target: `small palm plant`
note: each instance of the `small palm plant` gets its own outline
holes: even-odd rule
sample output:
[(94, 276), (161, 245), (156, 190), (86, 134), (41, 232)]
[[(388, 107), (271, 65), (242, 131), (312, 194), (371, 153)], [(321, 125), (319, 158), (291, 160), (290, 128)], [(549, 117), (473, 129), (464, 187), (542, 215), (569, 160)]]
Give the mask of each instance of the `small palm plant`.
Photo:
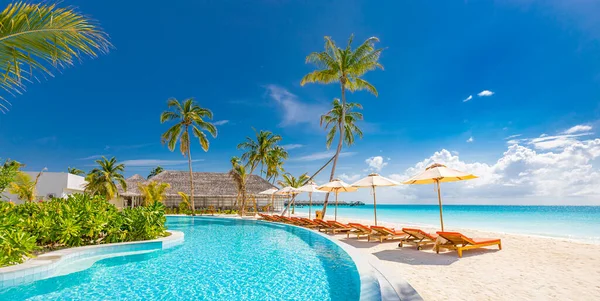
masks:
[(99, 168), (95, 168), (86, 176), (86, 180), (88, 183), (85, 187), (85, 191), (93, 195), (99, 195), (103, 196), (108, 200), (115, 198), (118, 194), (118, 189), (116, 183), (120, 184), (123, 190), (127, 191), (127, 185), (124, 177), (122, 173), (124, 172), (125, 165), (117, 162), (116, 158), (112, 157), (110, 160), (103, 156), (100, 160), (96, 160), (96, 162), (99, 166)]
[(246, 188), (247, 180), (249, 175), (246, 171), (246, 167), (242, 164), (240, 159), (234, 156), (231, 160), (232, 168), (229, 172), (230, 176), (236, 185), (238, 193), (239, 205), (239, 213), (243, 217), (246, 204)]
[[(287, 173), (282, 176), (283, 178), (282, 180), (278, 181), (278, 185), (282, 186), (283, 187), (289, 187), (298, 188), (305, 185), (310, 179), (306, 172), (298, 177), (294, 177), (291, 173)], [(288, 204), (282, 214), (283, 215), (288, 211), (291, 204), (296, 202), (295, 201), (295, 196), (294, 194), (293, 198)]]
[[(52, 70), (59, 71), (81, 60), (83, 56), (95, 57), (103, 53), (107, 53), (111, 45), (106, 34), (98, 26), (95, 21), (78, 12), (73, 8), (61, 8), (54, 4), (46, 2), (41, 4), (32, 4), (20, 1), (8, 5), (0, 14), (0, 71), (3, 75), (0, 79), (0, 88), (12, 94), (24, 91), (25, 83), (38, 79), (37, 73), (44, 75), (53, 76)], [(7, 112), (6, 100), (0, 96), (0, 112)]]
[(163, 171), (164, 171), (164, 168), (160, 167), (162, 166), (158, 166), (151, 170), (151, 171), (147, 177), (147, 179), (151, 179), (150, 178), (159, 174)]
[(194, 136), (199, 139), (199, 143), (204, 151), (207, 152), (209, 148), (209, 142), (204, 131), (206, 131), (216, 139), (217, 134), (217, 130), (214, 124), (210, 123), (205, 119), (213, 119), (213, 113), (208, 109), (200, 107), (192, 98), (188, 98), (181, 104), (177, 99), (171, 98), (167, 103), (169, 111), (164, 111), (160, 117), (160, 122), (163, 123), (169, 121), (176, 121), (178, 122), (161, 135), (162, 144), (166, 143), (170, 151), (174, 151), (178, 141), (180, 144), (180, 152), (188, 158), (188, 162), (190, 181), (190, 197), (193, 215), (195, 214), (193, 174), (189, 131), (191, 130)]
[(144, 201), (144, 206), (148, 206), (156, 202), (163, 203), (166, 198), (166, 190), (170, 188), (170, 184), (166, 183), (160, 183), (156, 181), (151, 181), (147, 184), (138, 183), (138, 187), (143, 197)]
[(17, 172), (17, 174), (9, 189), (9, 192), (16, 195), (18, 199), (23, 200), (29, 202), (34, 202), (36, 195), (36, 188), (37, 184), (42, 172), (39, 172), (34, 181), (27, 173), (23, 172)]
[[(183, 211), (180, 209), (191, 210), (190, 195), (187, 194), (183, 192), (177, 192), (180, 197), (181, 197), (181, 201), (179, 205), (179, 206), (180, 211)], [(181, 213), (183, 212), (179, 212)]]
[(85, 172), (82, 170), (72, 167), (68, 167), (68, 173), (70, 174), (82, 176), (85, 175)]

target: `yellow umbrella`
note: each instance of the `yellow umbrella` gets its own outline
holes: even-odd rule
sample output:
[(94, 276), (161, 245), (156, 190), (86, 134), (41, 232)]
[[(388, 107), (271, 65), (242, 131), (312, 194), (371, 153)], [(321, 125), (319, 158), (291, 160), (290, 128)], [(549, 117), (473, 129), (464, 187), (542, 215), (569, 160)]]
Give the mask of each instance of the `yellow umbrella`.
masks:
[(377, 226), (376, 195), (376, 186), (396, 186), (401, 184), (390, 179), (383, 177), (376, 173), (371, 173), (367, 177), (360, 180), (352, 184), (352, 186), (357, 187), (365, 187), (372, 188), (374, 203), (374, 220), (375, 226)]
[(425, 171), (411, 178), (402, 184), (436, 184), (437, 186), (438, 199), (439, 203), (440, 215), (441, 230), (444, 231), (443, 217), (442, 210), (442, 204), (440, 186), (440, 182), (451, 182), (474, 179), (478, 177), (477, 176), (467, 173), (446, 167), (445, 165), (435, 163), (428, 167), (427, 167)]
[(357, 188), (350, 185), (338, 179), (334, 179), (334, 180), (318, 187), (317, 189), (322, 191), (331, 192), (335, 192), (336, 201), (335, 212), (335, 219), (337, 222), (338, 193), (341, 192), (353, 192), (357, 190)]

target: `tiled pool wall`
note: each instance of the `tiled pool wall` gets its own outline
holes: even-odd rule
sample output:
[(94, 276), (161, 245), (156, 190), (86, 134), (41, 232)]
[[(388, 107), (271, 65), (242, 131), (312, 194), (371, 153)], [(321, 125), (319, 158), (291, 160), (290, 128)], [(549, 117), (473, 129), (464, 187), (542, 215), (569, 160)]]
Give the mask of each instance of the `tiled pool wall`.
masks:
[(157, 239), (148, 241), (141, 241), (109, 244), (95, 245), (65, 249), (46, 253), (31, 259), (21, 264), (0, 268), (0, 288), (28, 283), (46, 278), (52, 276), (60, 266), (69, 264), (79, 260), (99, 256), (112, 254), (136, 252), (157, 250), (170, 248), (184, 242), (184, 236), (183, 232), (177, 231), (168, 231), (171, 235)]

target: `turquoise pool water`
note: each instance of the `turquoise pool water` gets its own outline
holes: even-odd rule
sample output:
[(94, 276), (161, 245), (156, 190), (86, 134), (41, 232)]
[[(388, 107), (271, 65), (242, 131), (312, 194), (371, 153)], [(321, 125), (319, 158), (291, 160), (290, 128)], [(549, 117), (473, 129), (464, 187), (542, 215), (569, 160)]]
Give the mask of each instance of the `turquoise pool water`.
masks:
[(185, 232), (185, 243), (174, 248), (143, 254), (105, 259), (97, 262), (88, 270), (46, 279), (0, 291), (0, 300), (360, 300), (360, 278), (354, 262), (339, 246), (315, 233), (289, 226), (269, 224), (263, 222), (199, 217), (168, 217), (168, 228)]

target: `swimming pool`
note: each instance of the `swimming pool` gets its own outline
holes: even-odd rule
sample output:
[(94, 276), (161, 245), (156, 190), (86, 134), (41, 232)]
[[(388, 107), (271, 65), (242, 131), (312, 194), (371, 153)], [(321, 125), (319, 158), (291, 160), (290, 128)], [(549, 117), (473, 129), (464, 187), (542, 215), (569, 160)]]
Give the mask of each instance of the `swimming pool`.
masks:
[(54, 300), (58, 299), (81, 300), (166, 300), (359, 300), (361, 295), (361, 279), (354, 261), (343, 249), (325, 237), (308, 230), (290, 226), (247, 220), (200, 217), (169, 217), (166, 222), (169, 229), (182, 231), (185, 235), (185, 242), (181, 245), (170, 249), (141, 254), (105, 259), (97, 262), (87, 270), (37, 281), (32, 283), (8, 288), (0, 291), (0, 300)]

